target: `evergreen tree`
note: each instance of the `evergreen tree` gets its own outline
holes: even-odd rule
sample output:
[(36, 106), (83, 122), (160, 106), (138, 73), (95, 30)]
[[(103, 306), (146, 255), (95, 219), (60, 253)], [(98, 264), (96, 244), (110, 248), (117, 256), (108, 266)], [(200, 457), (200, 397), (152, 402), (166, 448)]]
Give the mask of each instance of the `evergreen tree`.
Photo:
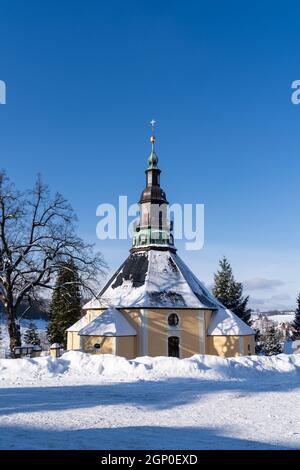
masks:
[(229, 309), (250, 326), (251, 323), (251, 309), (247, 308), (249, 297), (243, 297), (243, 288), (242, 283), (235, 281), (231, 266), (227, 259), (224, 257), (219, 263), (220, 268), (214, 276), (214, 283), (213, 294), (225, 307)]
[(297, 307), (295, 313), (295, 318), (293, 323), (292, 326), (294, 330), (294, 337), (300, 337), (300, 293), (297, 298)]
[(263, 344), (264, 338), (260, 330), (259, 329), (255, 329), (255, 352), (257, 355), (263, 353)]
[(29, 328), (25, 331), (24, 338), (24, 343), (27, 344), (38, 345), (39, 347), (41, 342), (38, 334), (36, 325), (32, 322), (29, 323)]
[(67, 335), (66, 330), (81, 317), (81, 299), (78, 273), (75, 265), (73, 261), (61, 264), (57, 278), (54, 292), (52, 298), (49, 314), (48, 337), (50, 344), (55, 343), (60, 343), (65, 349), (67, 345)]
[(268, 330), (266, 333), (263, 337), (263, 342), (262, 351), (266, 356), (274, 355), (282, 353), (282, 345), (280, 341), (279, 335), (274, 325), (273, 325), (268, 328)]

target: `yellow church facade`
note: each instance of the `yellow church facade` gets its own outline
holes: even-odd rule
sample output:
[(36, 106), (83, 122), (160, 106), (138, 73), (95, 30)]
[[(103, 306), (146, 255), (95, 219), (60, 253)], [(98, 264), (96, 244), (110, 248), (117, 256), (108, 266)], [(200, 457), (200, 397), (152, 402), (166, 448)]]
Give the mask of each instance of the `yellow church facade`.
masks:
[(178, 255), (174, 243), (172, 232), (172, 224), (168, 221), (166, 208), (168, 204), (165, 193), (160, 185), (160, 171), (157, 165), (158, 159), (154, 149), (155, 137), (151, 136), (152, 148), (146, 172), (146, 186), (140, 198), (140, 221), (136, 228), (129, 256), (96, 297), (84, 305), (85, 315), (67, 330), (67, 349), (97, 354), (112, 354), (131, 359), (140, 356), (171, 356), (181, 358), (187, 358), (197, 354), (208, 354), (226, 357), (255, 354), (254, 331), (238, 317), (219, 302), (185, 264)]
[[(198, 311), (194, 310), (158, 310), (136, 311), (132, 309), (120, 309), (120, 312), (134, 328), (135, 334), (120, 336), (104, 334), (101, 336), (96, 334), (90, 335), (79, 334), (76, 324), (68, 330), (68, 342), (67, 349), (72, 350), (80, 350), (90, 353), (113, 354), (130, 359), (141, 356), (170, 356), (169, 348), (170, 338), (179, 338), (179, 352), (178, 357), (185, 358), (198, 354), (207, 354), (228, 357), (255, 354), (255, 347), (254, 334), (250, 331), (246, 334), (241, 335), (240, 333), (229, 335), (220, 334), (216, 335), (208, 335), (209, 322), (213, 312), (209, 310)], [(80, 326), (84, 324), (88, 325), (92, 320), (102, 315), (106, 310), (88, 310), (82, 319)], [(168, 323), (168, 317), (174, 313), (178, 315), (180, 328), (171, 328)]]

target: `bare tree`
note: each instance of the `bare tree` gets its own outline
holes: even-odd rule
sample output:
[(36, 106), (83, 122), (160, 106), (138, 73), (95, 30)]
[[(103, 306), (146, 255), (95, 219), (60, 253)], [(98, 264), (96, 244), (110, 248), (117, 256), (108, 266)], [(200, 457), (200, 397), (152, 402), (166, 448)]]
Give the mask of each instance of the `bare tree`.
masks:
[(7, 320), (10, 339), (10, 347), (12, 354), (15, 346), (20, 345), (20, 333), (17, 323), (17, 310), (23, 302), (34, 301), (38, 300), (42, 289), (53, 289), (61, 287), (55, 284), (56, 276), (61, 264), (72, 260), (78, 269), (80, 288), (92, 291), (98, 276), (104, 273), (106, 266), (101, 254), (93, 252), (93, 245), (86, 244), (75, 232), (76, 217), (74, 211), (64, 197), (58, 193), (52, 198), (47, 186), (43, 184), (39, 176), (33, 190), (23, 192), (17, 191), (4, 172), (0, 172), (0, 300), (3, 305)]

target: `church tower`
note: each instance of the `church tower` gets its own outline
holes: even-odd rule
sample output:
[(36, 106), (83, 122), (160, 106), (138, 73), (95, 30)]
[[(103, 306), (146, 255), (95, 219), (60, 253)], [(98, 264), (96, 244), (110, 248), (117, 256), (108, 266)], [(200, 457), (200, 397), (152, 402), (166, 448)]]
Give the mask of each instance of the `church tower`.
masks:
[(150, 140), (152, 146), (150, 155), (148, 159), (148, 167), (145, 172), (146, 174), (146, 186), (142, 193), (139, 201), (140, 209), (140, 222), (136, 225), (133, 239), (131, 252), (154, 248), (164, 250), (171, 250), (175, 252), (173, 233), (172, 235), (173, 223), (168, 220), (168, 203), (165, 192), (160, 185), (160, 179), (161, 171), (158, 167), (158, 157), (155, 150), (155, 144), (156, 138), (154, 134), (154, 125), (155, 121), (152, 120), (152, 133)]

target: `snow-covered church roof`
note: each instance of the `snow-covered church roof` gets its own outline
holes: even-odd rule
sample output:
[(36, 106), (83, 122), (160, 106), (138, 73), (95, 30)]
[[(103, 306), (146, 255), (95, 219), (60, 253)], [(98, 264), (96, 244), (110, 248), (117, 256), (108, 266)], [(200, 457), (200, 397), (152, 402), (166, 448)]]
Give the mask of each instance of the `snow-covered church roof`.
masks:
[(152, 249), (151, 250), (131, 253), (120, 268), (113, 276), (102, 290), (97, 297), (93, 299), (84, 306), (85, 309), (90, 309), (105, 308), (112, 306), (119, 308), (200, 308), (216, 309), (219, 306), (217, 301), (176, 254), (168, 250), (164, 251)]
[(208, 328), (208, 336), (240, 336), (251, 335), (255, 334), (254, 330), (250, 327), (236, 315), (231, 311), (222, 306), (218, 310), (213, 312)]
[(68, 332), (77, 332), (89, 323), (87, 318), (85, 314), (82, 318), (81, 318), (75, 323), (66, 330)]
[(105, 311), (95, 319), (81, 329), (78, 333), (81, 336), (136, 336), (136, 331), (120, 311), (115, 308), (111, 307)]

